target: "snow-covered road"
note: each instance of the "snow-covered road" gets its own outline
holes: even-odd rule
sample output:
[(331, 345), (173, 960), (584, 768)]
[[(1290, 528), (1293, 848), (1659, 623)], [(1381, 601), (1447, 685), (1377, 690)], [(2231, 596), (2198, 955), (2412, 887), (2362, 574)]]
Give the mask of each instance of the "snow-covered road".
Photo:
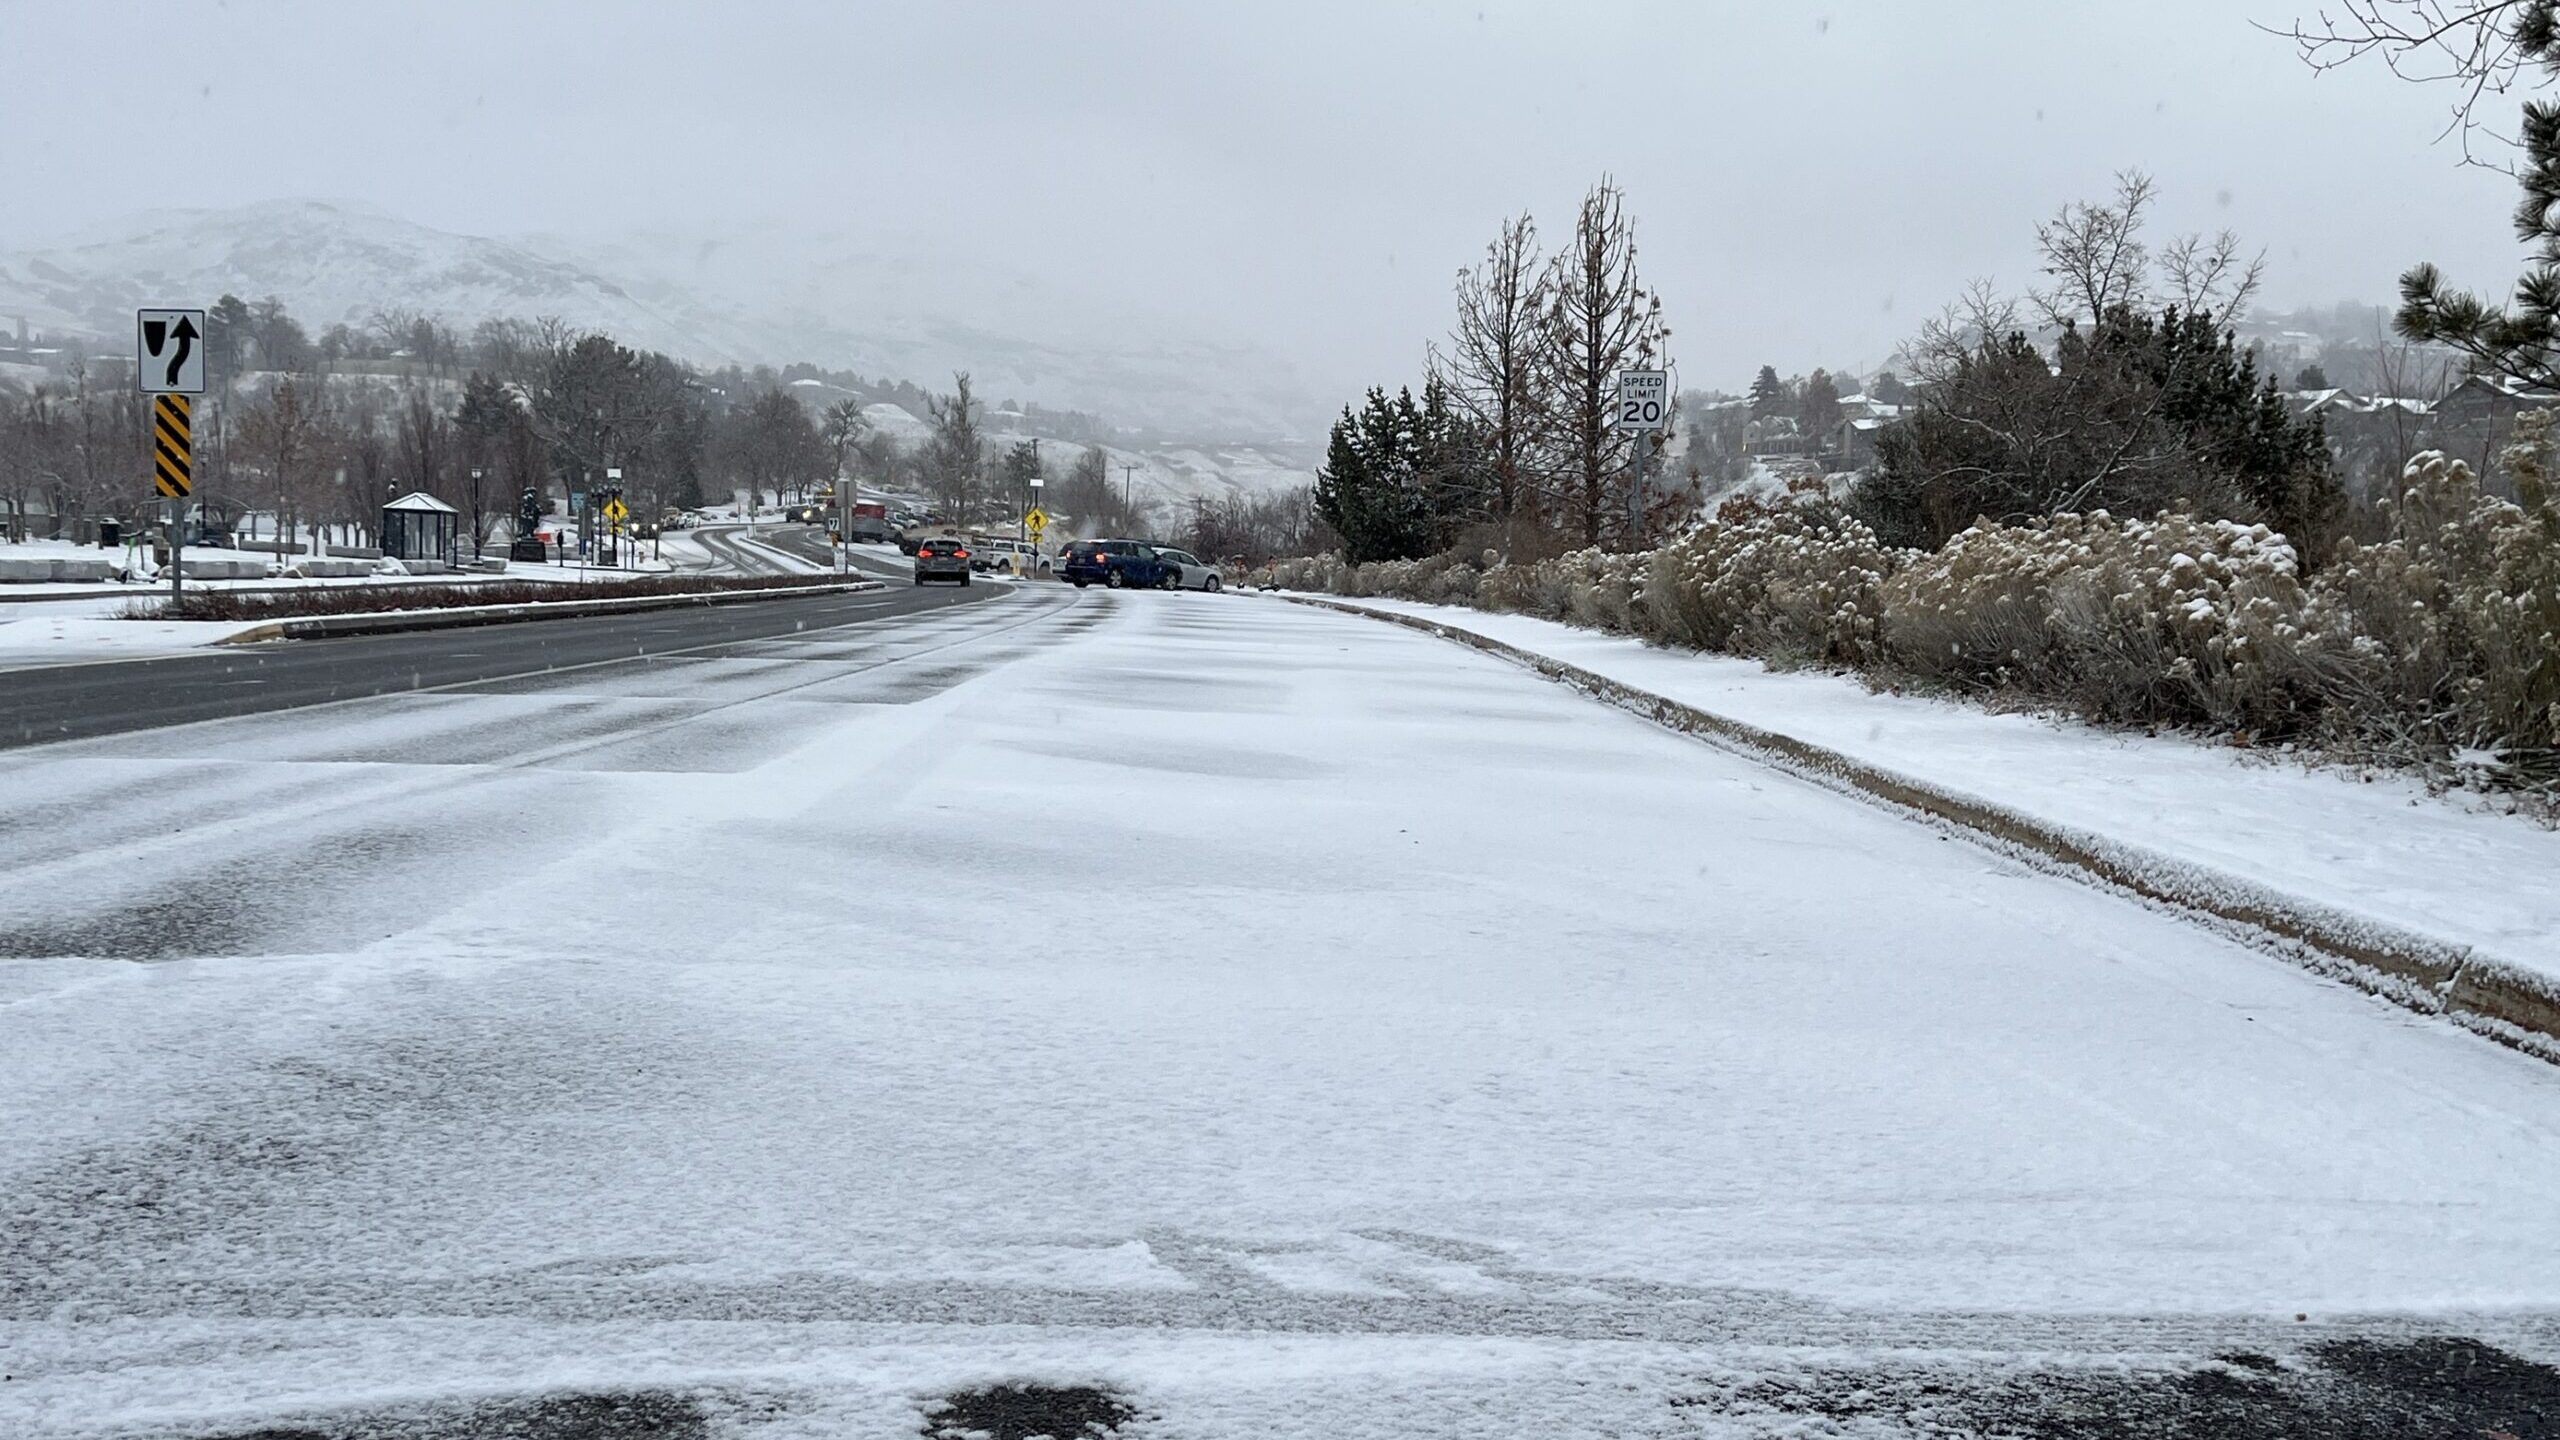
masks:
[[(877, 629), (0, 754), (0, 981), (0, 1435), (309, 1431), (460, 1435), (492, 1415), (570, 1415), (544, 1435), (914, 1435), (933, 1397), (996, 1383), (1095, 1386), (1139, 1416), (1130, 1433), (1200, 1436), (1761, 1434), (1840, 1372), (1872, 1396), (1917, 1373), (2185, 1376), (2234, 1352), (2316, 1379), (2347, 1365), (2336, 1346), (2457, 1332), (2548, 1362), (2560, 1333), (2560, 1072), (2183, 924), (1644, 725), (1493, 660), (1403, 629), (1253, 598), (1037, 590)], [(614, 1404), (660, 1429), (572, 1423)]]

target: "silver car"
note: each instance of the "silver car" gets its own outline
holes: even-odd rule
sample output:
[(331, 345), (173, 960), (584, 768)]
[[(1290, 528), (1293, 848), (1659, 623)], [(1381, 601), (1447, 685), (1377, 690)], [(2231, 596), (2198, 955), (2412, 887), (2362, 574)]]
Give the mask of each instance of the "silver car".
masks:
[(1167, 566), (1167, 582), (1170, 588), (1193, 589), (1214, 593), (1222, 589), (1222, 573), (1220, 567), (1202, 561), (1187, 551), (1159, 547), (1157, 557)]

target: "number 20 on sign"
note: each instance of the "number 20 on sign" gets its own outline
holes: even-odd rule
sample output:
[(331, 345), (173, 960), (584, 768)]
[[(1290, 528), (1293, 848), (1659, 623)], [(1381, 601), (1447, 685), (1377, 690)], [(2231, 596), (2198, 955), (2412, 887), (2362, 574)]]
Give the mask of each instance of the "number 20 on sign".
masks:
[(1658, 370), (1631, 370), (1618, 373), (1613, 414), (1614, 429), (1650, 431), (1666, 428), (1669, 416), (1668, 372)]

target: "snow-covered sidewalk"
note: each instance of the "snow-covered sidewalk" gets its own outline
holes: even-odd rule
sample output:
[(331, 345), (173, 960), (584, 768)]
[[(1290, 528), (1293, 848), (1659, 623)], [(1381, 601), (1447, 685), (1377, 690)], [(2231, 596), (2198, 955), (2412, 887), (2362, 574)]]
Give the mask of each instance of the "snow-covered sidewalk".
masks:
[(2311, 902), (2462, 946), (2519, 967), (2560, 978), (2560, 833), (2487, 809), (2474, 797), (2432, 795), (2411, 779), (2306, 769), (2289, 756), (2239, 750), (2172, 736), (2148, 737), (2032, 715), (1994, 713), (1961, 703), (1871, 692), (1853, 678), (1824, 672), (1772, 672), (1756, 660), (1675, 651), (1542, 619), (1380, 598), (1334, 601), (1381, 612), (1429, 618), (1727, 718), (1833, 750), (1849, 758), (2053, 824), (2096, 834)]

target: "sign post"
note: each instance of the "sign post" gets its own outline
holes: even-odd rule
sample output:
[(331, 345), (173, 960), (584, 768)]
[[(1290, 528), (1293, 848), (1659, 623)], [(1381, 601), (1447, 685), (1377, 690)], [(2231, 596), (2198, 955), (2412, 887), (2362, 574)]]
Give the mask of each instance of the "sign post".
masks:
[(192, 397), (204, 393), (206, 314), (202, 309), (153, 308), (137, 310), (136, 382), (141, 391), (153, 396), (150, 422), (155, 490), (167, 502), (173, 602), (181, 596), (183, 529), (192, 482)]
[(1649, 459), (1655, 436), (1668, 428), (1670, 407), (1667, 372), (1660, 370), (1627, 370), (1618, 372), (1612, 416), (1613, 429), (1635, 433), (1635, 472), (1629, 500), (1630, 545), (1640, 547), (1646, 539), (1647, 486)]
[(1029, 477), (1030, 505), (1022, 520), (1023, 535), (1031, 553), (1028, 560), (1030, 575), (1035, 578), (1039, 572), (1039, 550), (1049, 518), (1040, 504), (1045, 484), (1043, 475), (1035, 474)]
[(835, 551), (839, 578), (849, 575), (851, 566), (852, 522), (854, 517), (858, 485), (840, 471), (835, 481), (836, 516), (835, 529)]
[(601, 513), (611, 545), (610, 558), (603, 558), (603, 563), (619, 568), (622, 564), (622, 537), (629, 512), (622, 498), (622, 470), (618, 467), (608, 467), (605, 472), (607, 480), (606, 497)]

